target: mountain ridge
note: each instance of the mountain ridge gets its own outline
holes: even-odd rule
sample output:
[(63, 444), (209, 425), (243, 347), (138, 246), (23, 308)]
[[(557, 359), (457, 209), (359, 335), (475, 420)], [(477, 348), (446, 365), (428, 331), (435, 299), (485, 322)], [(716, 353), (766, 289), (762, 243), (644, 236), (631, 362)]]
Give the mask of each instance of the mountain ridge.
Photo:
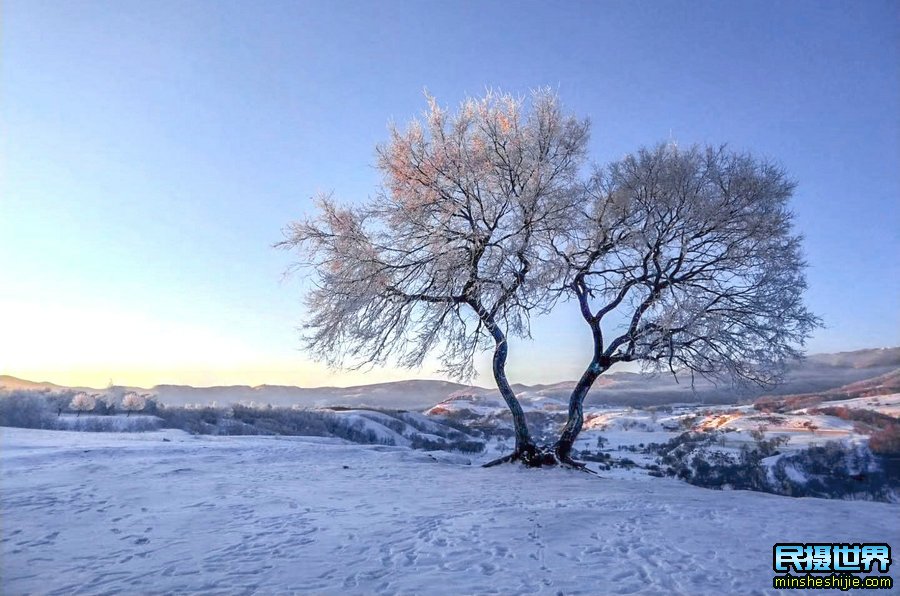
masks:
[[(285, 385), (228, 385), (205, 387), (171, 384), (159, 384), (149, 388), (116, 386), (103, 389), (64, 386), (49, 382), (36, 382), (0, 374), (0, 389), (13, 390), (85, 391), (98, 394), (133, 391), (152, 396), (166, 405), (207, 404), (214, 402), (221, 405), (251, 402), (281, 406), (320, 407), (331, 406), (362, 406), (416, 410), (425, 410), (454, 396), (467, 395), (493, 401), (501, 398), (496, 388), (431, 379), (417, 379), (340, 387), (304, 387)], [(671, 375), (655, 375), (622, 371), (608, 373), (600, 378), (586, 400), (591, 403), (638, 405), (693, 402), (714, 403), (733, 403), (766, 395), (783, 395), (824, 391), (900, 369), (900, 347), (868, 349), (830, 354), (814, 354), (791, 367), (785, 383), (773, 389), (741, 390), (725, 385), (715, 385), (705, 380), (698, 380), (694, 385), (674, 380)], [(576, 381), (529, 385), (519, 383), (512, 385), (517, 394), (528, 400), (566, 400)]]

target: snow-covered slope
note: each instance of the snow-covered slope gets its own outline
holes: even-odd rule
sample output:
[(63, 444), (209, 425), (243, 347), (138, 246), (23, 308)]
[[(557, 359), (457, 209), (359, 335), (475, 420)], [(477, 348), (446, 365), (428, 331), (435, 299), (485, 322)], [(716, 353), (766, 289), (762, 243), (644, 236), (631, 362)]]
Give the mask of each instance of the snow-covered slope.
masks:
[(397, 447), (347, 445), (335, 440), (292, 437), (194, 437), (175, 431), (129, 434), (96, 434), (2, 428), (0, 432), (0, 592), (5, 594), (148, 593), (490, 594), (532, 593), (545, 594), (759, 594), (771, 592), (772, 545), (776, 542), (900, 542), (900, 506), (882, 503), (790, 498), (740, 491), (710, 491), (665, 478), (612, 479), (566, 470), (530, 470), (508, 465), (484, 470), (458, 455), (425, 453)]

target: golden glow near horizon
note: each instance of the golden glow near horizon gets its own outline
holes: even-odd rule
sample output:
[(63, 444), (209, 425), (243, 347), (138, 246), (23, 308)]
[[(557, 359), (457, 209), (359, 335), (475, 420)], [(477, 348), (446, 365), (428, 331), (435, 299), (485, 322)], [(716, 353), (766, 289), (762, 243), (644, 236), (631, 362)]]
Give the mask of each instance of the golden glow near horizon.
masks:
[[(286, 385), (306, 387), (338, 386), (342, 387), (414, 379), (434, 379), (453, 380), (439, 373), (440, 366), (436, 358), (429, 358), (420, 369), (406, 369), (390, 366), (380, 366), (359, 370), (331, 370), (303, 354), (292, 325), (285, 323), (283, 336), (254, 336), (245, 330), (255, 324), (252, 315), (233, 317), (217, 330), (211, 326), (175, 320), (173, 315), (126, 310), (120, 305), (77, 304), (73, 299), (64, 304), (0, 300), (0, 375), (9, 375), (29, 381), (102, 389), (110, 384), (148, 388), (164, 384), (189, 385), (197, 387), (231, 385)], [(526, 384), (551, 383), (578, 378), (582, 361), (541, 356), (537, 366), (535, 359), (540, 342), (522, 341), (510, 355), (507, 375), (516, 382)], [(489, 388), (493, 385), (489, 350), (476, 355), (476, 368), (482, 374), (464, 382)], [(618, 370), (639, 370), (636, 365), (619, 365)]]
[(245, 369), (172, 369), (158, 370), (96, 369), (73, 370), (36, 368), (28, 369), (0, 369), (0, 373), (33, 382), (45, 382), (68, 387), (87, 387), (101, 390), (111, 383), (121, 386), (148, 388), (158, 385), (186, 385), (197, 387), (240, 385), (252, 386), (267, 385), (280, 385), (304, 387), (322, 387), (333, 386), (342, 387), (421, 378), (438, 378), (433, 374), (418, 374), (414, 372), (388, 370), (366, 373), (329, 371), (323, 367), (301, 363), (295, 369), (273, 370)]
[(342, 386), (435, 376), (426, 372), (379, 368), (368, 371), (332, 371), (322, 364), (311, 362), (295, 349), (283, 356), (258, 351), (234, 338), (225, 336), (202, 327), (152, 318), (140, 313), (89, 307), (3, 302), (0, 311), (0, 338), (0, 373), (36, 382), (50, 382), (60, 385), (102, 388), (110, 384), (149, 387), (160, 384), (181, 384), (197, 386), (283, 384), (309, 387), (333, 385)]

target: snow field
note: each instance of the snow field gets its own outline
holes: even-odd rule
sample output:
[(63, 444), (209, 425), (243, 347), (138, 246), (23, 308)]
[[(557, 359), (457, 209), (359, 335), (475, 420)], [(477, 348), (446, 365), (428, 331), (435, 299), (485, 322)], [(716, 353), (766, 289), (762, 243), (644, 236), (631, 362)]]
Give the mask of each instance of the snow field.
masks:
[(215, 594), (263, 594), (293, 592), (331, 594), (601, 594), (605, 593), (758, 594), (771, 592), (771, 556), (773, 542), (900, 542), (900, 506), (882, 503), (790, 498), (739, 491), (710, 491), (669, 479), (638, 477), (629, 479), (603, 478), (567, 470), (529, 470), (511, 465), (482, 470), (463, 456), (300, 437), (194, 437), (175, 431), (129, 434), (98, 434), (2, 428), (0, 432), (0, 590), (5, 594), (140, 593), (199, 592)]

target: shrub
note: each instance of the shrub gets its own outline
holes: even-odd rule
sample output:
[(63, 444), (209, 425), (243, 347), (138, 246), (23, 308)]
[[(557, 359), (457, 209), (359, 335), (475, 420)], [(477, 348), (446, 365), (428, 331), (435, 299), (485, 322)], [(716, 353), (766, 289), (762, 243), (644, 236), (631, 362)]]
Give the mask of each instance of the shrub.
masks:
[[(886, 501), (896, 501), (900, 483), (897, 474), (890, 461), (875, 455), (864, 446), (848, 445), (833, 441), (821, 446), (816, 446), (782, 458), (777, 462), (773, 470), (776, 486), (782, 494), (828, 498), (856, 498)], [(795, 480), (797, 471), (806, 479), (802, 483)], [(793, 476), (788, 473), (788, 466), (796, 470)]]
[(692, 484), (715, 489), (728, 488), (752, 490), (791, 496), (804, 496), (824, 498), (856, 498), (896, 502), (900, 488), (900, 458), (894, 456), (880, 457), (864, 446), (831, 442), (779, 457), (770, 468), (763, 460), (779, 454), (779, 448), (787, 441), (786, 436), (765, 440), (760, 433), (754, 433), (755, 439), (753, 445), (744, 445), (738, 455), (714, 449), (717, 432), (704, 433), (684, 433), (666, 443), (649, 446), (648, 449), (660, 454), (660, 463), (666, 466), (665, 473), (682, 479)]
[(56, 427), (55, 420), (57, 413), (51, 409), (50, 404), (44, 395), (38, 392), (22, 391), (0, 392), (0, 426), (27, 428), (39, 428), (52, 429)]
[(900, 457), (900, 423), (895, 423), (875, 432), (870, 435), (868, 445), (872, 452), (878, 455), (888, 457)]

